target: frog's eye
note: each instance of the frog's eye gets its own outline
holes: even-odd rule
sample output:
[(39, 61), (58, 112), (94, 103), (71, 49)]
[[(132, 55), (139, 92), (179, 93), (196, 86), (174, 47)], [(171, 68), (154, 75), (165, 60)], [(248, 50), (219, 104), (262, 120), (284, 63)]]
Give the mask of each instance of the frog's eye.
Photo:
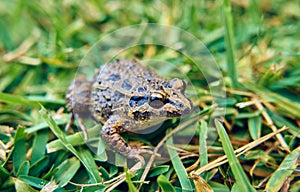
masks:
[(175, 79), (171, 79), (168, 85), (169, 88), (172, 88), (180, 90), (183, 92), (184, 92), (186, 87), (186, 83), (184, 81), (177, 78), (173, 78)]
[(154, 92), (153, 94), (152, 92), (149, 98), (149, 105), (154, 108), (158, 109), (164, 106), (165, 96), (163, 94)]

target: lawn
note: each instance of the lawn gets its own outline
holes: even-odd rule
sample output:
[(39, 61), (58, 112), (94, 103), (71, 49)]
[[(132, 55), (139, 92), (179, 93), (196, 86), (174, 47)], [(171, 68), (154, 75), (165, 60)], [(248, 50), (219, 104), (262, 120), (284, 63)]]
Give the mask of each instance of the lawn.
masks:
[[(299, 157), (300, 152), (300, 0), (265, 0), (181, 1), (177, 0), (149, 1), (68, 0), (44, 1), (1, 0), (0, 5), (0, 127), (0, 191), (185, 191), (300, 191)], [(193, 103), (194, 109), (193, 113), (181, 119), (177, 118), (166, 120), (156, 131), (145, 134), (121, 134), (131, 145), (148, 146), (156, 153), (144, 155), (147, 167), (142, 167), (139, 161), (127, 161), (123, 156), (111, 152), (99, 136), (101, 125), (85, 119), (88, 134), (93, 135), (86, 143), (82, 131), (74, 123), (69, 131), (65, 130), (71, 115), (66, 106), (65, 97), (70, 84), (78, 74), (83, 74), (91, 79), (99, 66), (109, 61), (122, 58), (138, 60), (147, 65), (164, 78), (180, 78), (186, 82), (186, 94)], [(161, 160), (157, 153), (161, 153)]]

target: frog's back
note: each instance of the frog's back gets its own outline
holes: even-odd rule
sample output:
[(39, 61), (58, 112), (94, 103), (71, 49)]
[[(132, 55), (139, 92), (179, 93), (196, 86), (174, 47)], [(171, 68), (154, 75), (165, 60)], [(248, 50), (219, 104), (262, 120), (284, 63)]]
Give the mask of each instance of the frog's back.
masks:
[(92, 103), (94, 103), (91, 110), (93, 111), (95, 116), (99, 119), (104, 122), (114, 113), (123, 114), (127, 116), (128, 111), (130, 108), (129, 102), (130, 98), (134, 95), (138, 95), (142, 96), (147, 94), (150, 90), (150, 85), (153, 81), (153, 79), (160, 79), (157, 75), (147, 68), (133, 60), (118, 60), (111, 63), (102, 66), (97, 74), (96, 74), (93, 86), (92, 95)]

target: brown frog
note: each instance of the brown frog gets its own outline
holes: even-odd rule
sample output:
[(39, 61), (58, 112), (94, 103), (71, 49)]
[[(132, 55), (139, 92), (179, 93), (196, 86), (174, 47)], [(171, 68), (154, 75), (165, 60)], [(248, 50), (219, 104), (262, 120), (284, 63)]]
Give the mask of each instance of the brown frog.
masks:
[(133, 132), (144, 130), (152, 126), (162, 122), (167, 119), (180, 117), (189, 113), (192, 108), (192, 102), (184, 95), (185, 87), (185, 82), (177, 78), (169, 80), (162, 78), (151, 70), (143, 66), (135, 60), (117, 60), (101, 66), (99, 70), (92, 81), (88, 81), (81, 77), (77, 78), (70, 86), (66, 97), (68, 109), (76, 116), (80, 118), (87, 117), (94, 119), (94, 121), (103, 123), (101, 134), (102, 138), (110, 148), (128, 158), (136, 158), (141, 159), (140, 153), (143, 151), (136, 147), (129, 145), (119, 134), (126, 131)]

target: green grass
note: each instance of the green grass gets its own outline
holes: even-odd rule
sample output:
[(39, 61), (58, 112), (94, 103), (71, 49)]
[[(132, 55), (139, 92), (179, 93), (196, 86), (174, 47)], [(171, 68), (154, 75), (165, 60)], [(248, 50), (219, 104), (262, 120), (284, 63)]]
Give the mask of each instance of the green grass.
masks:
[[(300, 52), (299, 45), (300, 23), (300, 0), (248, 1), (212, 1), (141, 1), (135, 0), (125, 3), (121, 1), (44, 1), (1, 0), (0, 5), (0, 178), (0, 191), (37, 191), (50, 189), (76, 191), (102, 191), (113, 188), (117, 191), (156, 191), (175, 191), (199, 189), (208, 185), (215, 191), (255, 191), (276, 191), (282, 188), (291, 191), (299, 191), (300, 187), (299, 162), (300, 126)], [(217, 102), (219, 106), (212, 105), (208, 88), (217, 87), (219, 82), (214, 80), (208, 82), (193, 63), (193, 59), (159, 46), (152, 45), (132, 47), (126, 52), (120, 53), (121, 57), (134, 57), (142, 60), (151, 58), (169, 62), (186, 75), (194, 85), (195, 91), (190, 93), (195, 104), (201, 107), (201, 120), (194, 125), (197, 131), (193, 133), (181, 131), (187, 136), (193, 137), (192, 142), (186, 146), (176, 145), (172, 141), (175, 137), (164, 138), (170, 128), (175, 128), (176, 121), (166, 122), (162, 130), (144, 137), (125, 135), (126, 139), (130, 138), (146, 145), (155, 145), (165, 138), (169, 147), (167, 153), (175, 158), (159, 166), (150, 168), (145, 176), (142, 169), (133, 174), (127, 169), (109, 164), (101, 141), (95, 144), (102, 147), (97, 151), (102, 157), (97, 157), (83, 141), (81, 131), (71, 134), (63, 131), (70, 115), (65, 106), (65, 94), (70, 83), (74, 78), (79, 63), (93, 45), (100, 38), (120, 28), (141, 23), (156, 23), (176, 26), (192, 34), (205, 44), (220, 67), (224, 82), (219, 83), (226, 92), (226, 98)], [(262, 137), (274, 132), (284, 126), (288, 129), (262, 142), (257, 142)], [(250, 143), (256, 146), (239, 155), (232, 152)], [(163, 68), (159, 73), (173, 77), (177, 75), (168, 68)], [(224, 155), (226, 161), (213, 165), (209, 163)], [(208, 121), (221, 118), (222, 125), (218, 120), (215, 125)], [(221, 106), (225, 111), (225, 116), (219, 116)], [(124, 163), (123, 158), (119, 156), (116, 161)], [(111, 44), (117, 43), (118, 39), (112, 39)], [(176, 39), (178, 34), (169, 38)], [(97, 131), (96, 127), (88, 131)], [(213, 127), (218, 127), (219, 134)], [(211, 167), (204, 170), (200, 167)]]

